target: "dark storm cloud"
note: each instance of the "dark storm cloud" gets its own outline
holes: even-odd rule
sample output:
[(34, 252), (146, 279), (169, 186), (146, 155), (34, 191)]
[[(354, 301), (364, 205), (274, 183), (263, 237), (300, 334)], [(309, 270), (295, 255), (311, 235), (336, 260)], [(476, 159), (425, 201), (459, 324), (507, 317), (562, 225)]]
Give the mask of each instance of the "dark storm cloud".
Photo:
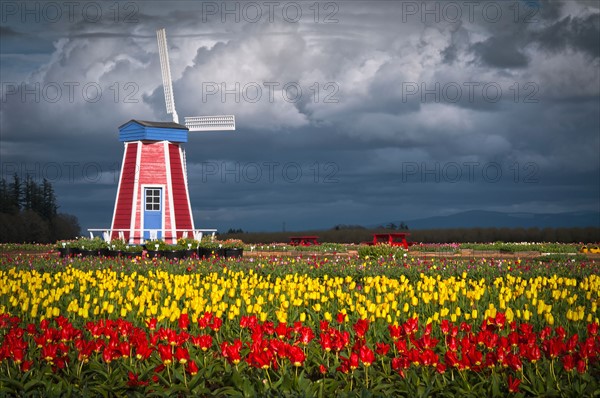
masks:
[[(40, 101), (32, 93), (23, 98), (21, 85), (4, 96), (0, 111), (2, 164), (31, 171), (56, 162), (64, 174), (54, 181), (63, 211), (77, 214), (85, 227), (106, 227), (110, 222), (124, 145), (118, 141), (118, 126), (131, 119), (167, 121), (154, 29), (166, 26), (178, 116), (235, 113), (237, 132), (192, 133), (185, 145), (190, 191), (197, 227), (240, 228), (247, 230), (280, 229), (285, 221), (288, 229), (327, 227), (340, 223), (365, 225), (475, 209), (549, 212), (588, 209), (598, 206), (599, 91), (598, 86), (598, 11), (592, 2), (519, 2), (520, 18), (535, 10), (536, 23), (514, 23), (510, 2), (502, 3), (504, 19), (493, 23), (477, 13), (472, 21), (465, 12), (460, 21), (423, 22), (419, 14), (405, 18), (401, 2), (340, 2), (335, 24), (315, 23), (308, 9), (299, 23), (290, 23), (278, 16), (271, 22), (225, 21), (218, 15), (203, 20), (201, 2), (139, 3), (136, 24), (108, 21), (2, 26), (2, 82), (11, 82), (21, 76), (29, 90), (38, 82)], [(205, 95), (206, 83), (236, 91), (235, 87), (262, 87), (262, 96), (254, 102), (243, 95)], [(55, 83), (65, 91), (65, 82), (77, 82), (74, 101), (50, 99)], [(85, 100), (82, 90), (87, 83), (100, 87), (103, 95), (97, 101)], [(286, 99), (283, 84), (298, 83), (304, 95), (293, 101)], [(270, 100), (265, 82), (279, 83)], [(27, 64), (32, 65), (25, 75), (16, 73)], [(44, 47), (46, 58), (33, 58)], [(453, 97), (456, 87), (462, 90), (460, 98)], [(331, 92), (336, 102), (324, 101)]]
[(473, 45), (473, 50), (485, 65), (492, 67), (503, 68), (522, 68), (528, 66), (528, 61), (526, 55), (521, 52), (517, 47), (517, 43), (511, 41), (511, 37), (494, 36), (482, 42)]
[(36, 34), (32, 34), (28, 32), (24, 32), (9, 26), (0, 26), (0, 35), (1, 41), (0, 50), (0, 54), (23, 54), (50, 53), (53, 49), (51, 43), (36, 36)]
[(542, 48), (554, 51), (558, 51), (566, 49), (575, 49), (584, 52), (593, 58), (600, 58), (600, 14), (595, 14), (583, 18), (568, 16), (556, 22), (534, 35), (534, 37), (539, 43)]
[(18, 32), (7, 26), (4, 26), (0, 25), (0, 36), (7, 38), (6, 37), (22, 36), (23, 34)]

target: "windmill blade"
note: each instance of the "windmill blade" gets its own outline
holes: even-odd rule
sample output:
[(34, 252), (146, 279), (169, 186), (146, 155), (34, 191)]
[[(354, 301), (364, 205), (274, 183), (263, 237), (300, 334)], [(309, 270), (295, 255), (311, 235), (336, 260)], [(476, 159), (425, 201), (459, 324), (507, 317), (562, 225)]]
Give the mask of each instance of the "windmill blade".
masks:
[(166, 30), (163, 28), (157, 30), (157, 37), (161, 68), (164, 92), (167, 111), (168, 114), (172, 114), (173, 120), (175, 123), (179, 123), (178, 115), (175, 109), (171, 74), (168, 53), (166, 38)]
[(185, 126), (191, 131), (218, 131), (235, 130), (235, 117), (232, 115), (220, 115), (216, 116), (185, 117)]

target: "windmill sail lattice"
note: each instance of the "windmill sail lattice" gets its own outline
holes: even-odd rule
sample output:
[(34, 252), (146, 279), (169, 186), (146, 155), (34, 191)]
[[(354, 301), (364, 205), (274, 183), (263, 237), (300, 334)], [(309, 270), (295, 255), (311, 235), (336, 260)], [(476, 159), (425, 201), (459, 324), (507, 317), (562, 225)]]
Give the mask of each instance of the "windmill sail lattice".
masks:
[(178, 116), (175, 110), (175, 106), (173, 94), (172, 80), (168, 54), (168, 49), (166, 41), (166, 32), (164, 28), (157, 30), (157, 36), (160, 61), (164, 91), (167, 113), (172, 115), (174, 123), (179, 123)]
[[(157, 29), (157, 36), (161, 68), (163, 83), (167, 113), (171, 114), (175, 123), (179, 123), (179, 119), (175, 107), (171, 73), (169, 61), (165, 28)], [(235, 130), (235, 117), (232, 115), (218, 115), (216, 116), (205, 116), (185, 117), (185, 126), (191, 131), (216, 131)]]

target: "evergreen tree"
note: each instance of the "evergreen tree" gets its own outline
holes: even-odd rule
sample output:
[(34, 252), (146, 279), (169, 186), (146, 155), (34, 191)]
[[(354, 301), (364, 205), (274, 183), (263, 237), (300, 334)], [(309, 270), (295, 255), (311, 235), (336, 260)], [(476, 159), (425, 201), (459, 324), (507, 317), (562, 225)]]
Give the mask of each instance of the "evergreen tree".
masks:
[(18, 213), (21, 208), (21, 200), (22, 190), (21, 181), (18, 175), (15, 173), (13, 177), (13, 182), (9, 185), (8, 189), (9, 203), (10, 207), (13, 211), (12, 215), (13, 214)]
[(39, 185), (29, 174), (23, 183), (16, 173), (9, 185), (3, 178), (0, 182), (0, 242), (34, 242), (45, 243), (63, 239), (69, 239), (79, 235), (80, 227), (76, 217), (66, 214), (58, 214), (57, 200), (51, 183), (45, 179)]
[(0, 213), (13, 214), (15, 213), (15, 209), (13, 209), (9, 194), (9, 188), (7, 183), (4, 177), (0, 182)]
[(44, 178), (42, 186), (42, 206), (40, 210), (40, 214), (44, 217), (49, 220), (53, 218), (57, 215), (57, 211), (58, 207), (56, 203), (56, 199), (53, 188), (49, 181)]

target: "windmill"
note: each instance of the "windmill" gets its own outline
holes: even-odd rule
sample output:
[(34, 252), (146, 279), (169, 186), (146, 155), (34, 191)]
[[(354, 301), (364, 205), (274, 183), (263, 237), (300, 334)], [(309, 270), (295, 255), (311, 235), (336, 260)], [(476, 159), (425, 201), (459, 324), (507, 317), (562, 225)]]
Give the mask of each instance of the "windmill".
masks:
[(170, 122), (152, 122), (133, 119), (119, 127), (119, 139), (125, 146), (111, 229), (111, 239), (119, 237), (131, 243), (140, 243), (145, 240), (158, 238), (173, 243), (179, 238), (194, 233), (194, 224), (188, 189), (185, 154), (181, 144), (188, 141), (188, 131), (214, 131), (235, 130), (235, 116), (228, 115), (186, 117), (184, 125), (180, 124), (175, 107), (165, 28), (157, 30), (157, 36), (164, 92), (167, 112), (174, 119)]

